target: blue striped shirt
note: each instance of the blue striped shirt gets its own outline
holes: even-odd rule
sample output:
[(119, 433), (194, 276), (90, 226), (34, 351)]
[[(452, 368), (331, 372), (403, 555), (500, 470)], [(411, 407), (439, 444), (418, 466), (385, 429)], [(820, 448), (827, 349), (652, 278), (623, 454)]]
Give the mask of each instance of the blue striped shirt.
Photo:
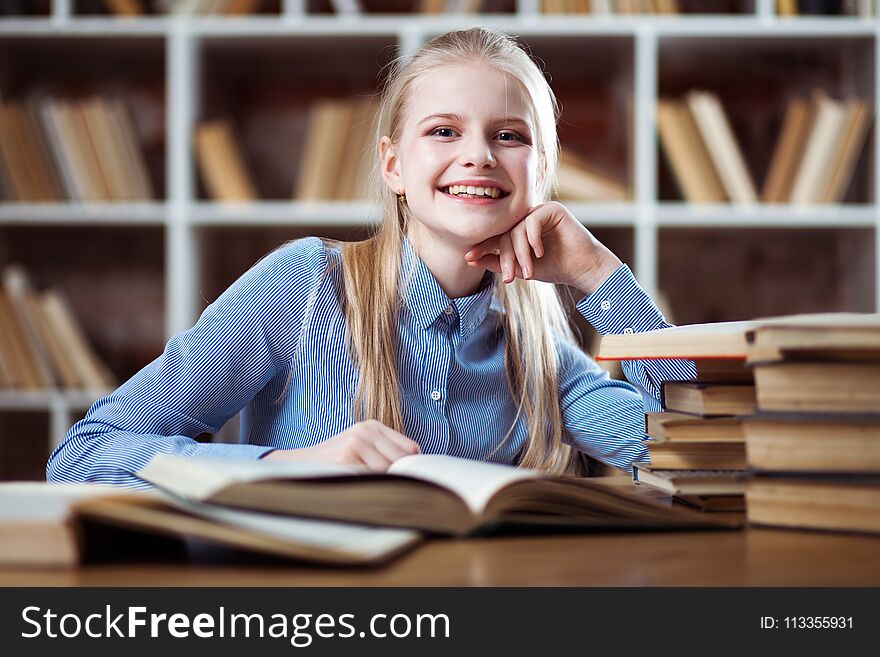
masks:
[[(57, 481), (86, 481), (145, 486), (134, 474), (157, 452), (256, 459), (272, 450), (309, 447), (345, 430), (355, 422), (350, 410), (358, 375), (346, 348), (343, 311), (340, 305), (341, 253), (316, 238), (304, 238), (275, 250), (250, 269), (205, 310), (195, 326), (170, 338), (162, 354), (112, 393), (96, 401), (83, 420), (75, 424), (49, 459), (46, 478)], [(471, 296), (450, 299), (406, 241), (403, 256), (413, 264), (398, 322), (399, 340), (398, 368), (404, 431), (425, 452), (515, 464), (528, 428), (519, 418), (509, 439), (501, 441), (514, 421), (516, 406), (508, 390), (504, 370), (505, 337), (499, 329), (499, 309), (493, 295), (493, 276), (488, 273), (480, 290)], [(644, 438), (644, 410), (659, 410), (659, 381), (694, 377), (687, 361), (633, 361), (624, 364), (624, 373), (633, 384), (613, 379), (576, 346), (558, 341), (560, 401), (568, 442), (599, 460), (621, 468), (648, 458)], [(578, 302), (577, 309), (601, 334), (648, 330), (667, 326), (660, 311), (637, 283), (626, 265), (620, 266), (595, 292)], [(241, 411), (241, 444), (200, 443), (193, 438), (201, 433), (216, 433), (226, 421)]]

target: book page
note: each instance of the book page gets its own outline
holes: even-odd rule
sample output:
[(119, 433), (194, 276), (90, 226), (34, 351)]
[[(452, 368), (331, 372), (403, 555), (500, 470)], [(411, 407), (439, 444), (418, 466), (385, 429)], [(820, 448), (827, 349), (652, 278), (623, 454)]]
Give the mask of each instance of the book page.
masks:
[(314, 549), (340, 551), (371, 559), (393, 552), (419, 538), (421, 534), (417, 531), (302, 518), (234, 509), (207, 504), (190, 503), (168, 497), (169, 501), (175, 506), (187, 512), (212, 521), (254, 532), (260, 535)]
[(542, 474), (533, 470), (442, 455), (427, 455), (419, 454), (401, 458), (389, 467), (389, 474), (404, 475), (438, 484), (458, 494), (475, 514), (480, 514), (495, 493), (510, 483), (522, 480), (542, 478)]
[(113, 496), (152, 496), (151, 492), (128, 490), (108, 485), (92, 484), (64, 484), (41, 482), (12, 482), (0, 484), (0, 522), (31, 521), (35, 522), (62, 521), (68, 517), (71, 508), (75, 503), (89, 498)]
[(191, 499), (205, 499), (215, 492), (234, 483), (280, 479), (306, 479), (363, 474), (368, 472), (366, 467), (282, 461), (246, 460), (229, 458), (187, 457), (161, 453), (155, 455), (147, 465), (137, 472), (137, 476), (159, 487)]

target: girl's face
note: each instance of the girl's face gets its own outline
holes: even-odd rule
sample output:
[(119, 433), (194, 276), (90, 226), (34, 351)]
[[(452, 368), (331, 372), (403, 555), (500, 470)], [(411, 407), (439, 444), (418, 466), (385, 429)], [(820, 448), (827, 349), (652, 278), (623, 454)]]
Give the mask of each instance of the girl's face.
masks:
[(464, 64), (440, 67), (425, 75), (413, 88), (407, 102), (400, 140), (394, 145), (387, 136), (380, 141), (384, 180), (397, 193), (404, 191), (408, 205), (417, 223), (433, 238), (466, 250), (481, 241), (509, 230), (537, 203), (538, 154), (535, 145), (535, 126), (527, 94), (516, 78), (483, 64)]

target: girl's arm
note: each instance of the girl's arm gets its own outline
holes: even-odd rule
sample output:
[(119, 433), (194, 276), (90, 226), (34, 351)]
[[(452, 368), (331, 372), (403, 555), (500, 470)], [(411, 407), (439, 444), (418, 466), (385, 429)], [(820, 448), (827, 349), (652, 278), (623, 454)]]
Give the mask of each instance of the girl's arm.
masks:
[[(577, 309), (601, 335), (643, 332), (670, 326), (652, 300), (637, 283), (628, 266), (621, 264), (617, 269), (576, 305)], [(638, 387), (643, 397), (645, 412), (661, 412), (660, 397), (660, 384), (664, 381), (696, 379), (696, 368), (693, 361), (681, 359), (654, 359), (650, 360), (626, 360), (621, 362), (621, 367), (627, 379)]]
[(51, 481), (89, 481), (141, 487), (146, 485), (134, 475), (156, 452), (257, 458), (272, 450), (264, 446), (199, 443), (193, 439), (201, 433), (214, 433), (239, 411), (276, 375), (284, 376), (293, 358), (301, 325), (311, 297), (326, 268), (327, 256), (322, 243), (316, 239), (301, 240), (269, 254), (208, 306), (195, 326), (169, 339), (163, 354), (111, 394), (96, 401), (83, 420), (74, 425), (47, 463), (47, 478)]

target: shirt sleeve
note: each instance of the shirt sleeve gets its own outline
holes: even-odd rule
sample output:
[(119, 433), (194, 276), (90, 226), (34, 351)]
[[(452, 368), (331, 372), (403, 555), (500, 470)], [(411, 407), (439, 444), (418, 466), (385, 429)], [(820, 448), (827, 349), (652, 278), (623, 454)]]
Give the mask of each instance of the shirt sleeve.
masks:
[(300, 240), (270, 253), (228, 288), (216, 301), (208, 306), (193, 327), (170, 338), (162, 354), (115, 391), (96, 401), (82, 421), (75, 424), (47, 462), (48, 481), (86, 481), (141, 487), (148, 485), (134, 475), (156, 452), (258, 459), (273, 448), (253, 445), (200, 443), (193, 439), (201, 433), (216, 433), (228, 419), (240, 411), (275, 375), (289, 367), (314, 288), (320, 284), (328, 261), (323, 244), (316, 238)]
[(594, 458), (618, 468), (629, 469), (634, 462), (649, 460), (645, 443), (643, 402), (638, 390), (628, 382), (613, 379), (577, 346), (566, 342), (558, 342), (557, 347), (559, 367), (559, 399), (564, 424), (573, 446)]
[[(612, 273), (594, 293), (583, 298), (576, 306), (578, 310), (601, 335), (644, 332), (671, 326), (651, 298), (638, 284), (628, 266), (624, 264)], [(696, 367), (693, 361), (684, 359), (622, 360), (621, 365), (624, 374), (642, 393), (645, 412), (661, 412), (660, 395), (660, 386), (663, 381), (678, 381), (696, 379)]]

